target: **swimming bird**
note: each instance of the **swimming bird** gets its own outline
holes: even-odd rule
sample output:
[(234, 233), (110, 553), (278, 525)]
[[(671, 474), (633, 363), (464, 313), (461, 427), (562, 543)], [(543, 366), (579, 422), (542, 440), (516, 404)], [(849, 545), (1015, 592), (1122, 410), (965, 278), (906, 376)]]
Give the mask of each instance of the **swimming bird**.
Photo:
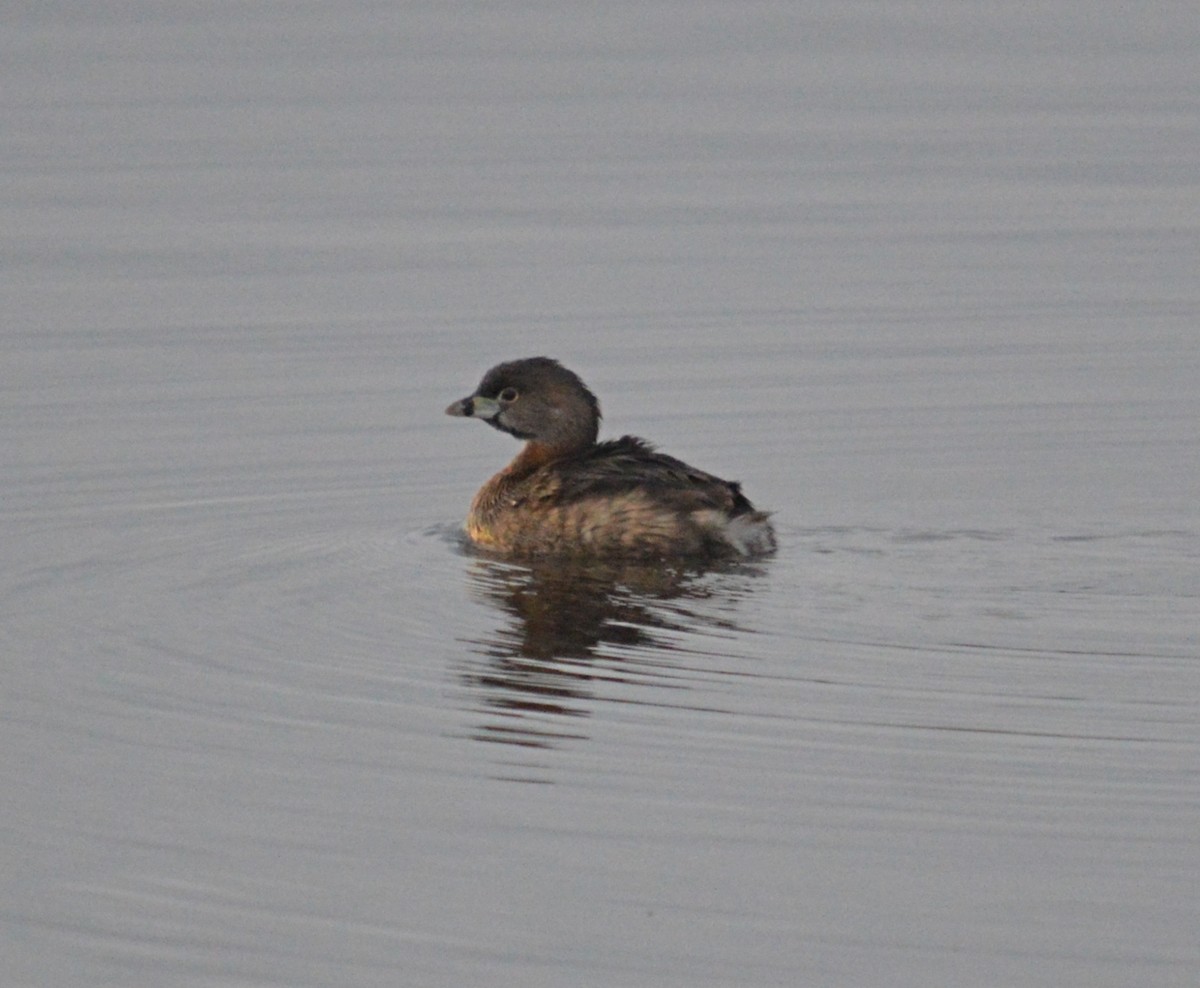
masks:
[(649, 559), (658, 558), (753, 556), (769, 553), (776, 545), (768, 514), (755, 509), (736, 482), (726, 481), (658, 451), (649, 443), (632, 435), (597, 443), (601, 413), (598, 400), (578, 375), (549, 357), (535, 357), (501, 363), (487, 372), (473, 393), (446, 408), (447, 415), (478, 418), (526, 443), (514, 460), (480, 489), (471, 503), (465, 531), (476, 545), (514, 558), (562, 554)]

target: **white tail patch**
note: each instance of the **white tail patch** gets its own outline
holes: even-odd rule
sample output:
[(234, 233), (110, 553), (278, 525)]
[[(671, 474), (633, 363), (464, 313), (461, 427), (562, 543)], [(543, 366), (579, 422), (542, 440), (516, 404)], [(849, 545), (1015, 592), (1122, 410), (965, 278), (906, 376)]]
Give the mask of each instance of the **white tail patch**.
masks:
[(739, 554), (746, 556), (755, 556), (770, 553), (776, 548), (775, 536), (767, 513), (757, 511), (730, 517), (716, 510), (693, 511), (693, 518)]

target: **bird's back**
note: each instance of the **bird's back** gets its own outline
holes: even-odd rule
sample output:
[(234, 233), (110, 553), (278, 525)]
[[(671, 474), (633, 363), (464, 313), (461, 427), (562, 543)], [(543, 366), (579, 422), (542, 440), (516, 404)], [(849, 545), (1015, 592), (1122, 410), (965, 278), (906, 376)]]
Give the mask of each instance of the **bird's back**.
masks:
[(530, 554), (567, 551), (642, 557), (748, 555), (770, 551), (775, 544), (766, 513), (756, 511), (735, 482), (726, 481), (660, 452), (636, 437), (627, 436), (599, 444), (541, 465), (522, 477), (502, 472), (478, 493), (467, 526), (475, 540), (507, 552)]

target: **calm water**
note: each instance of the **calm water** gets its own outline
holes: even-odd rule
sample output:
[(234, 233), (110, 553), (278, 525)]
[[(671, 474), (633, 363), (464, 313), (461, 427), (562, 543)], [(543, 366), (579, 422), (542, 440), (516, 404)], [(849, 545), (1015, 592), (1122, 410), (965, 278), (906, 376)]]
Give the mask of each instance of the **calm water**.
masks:
[[(0, 40), (3, 188), (0, 570), (0, 968), (12, 986), (647, 985), (1197, 985), (1200, 971), (1200, 317), (1199, 26), (1188, 6), (1061, 3), (1042, 13), (1006, 5), (705, 4), (252, 4), (18, 5)], [(735, 479), (776, 516), (782, 545), (774, 559), (707, 570), (508, 565), (470, 554), (457, 529), (474, 489), (518, 448), (504, 435), (441, 415), (496, 360), (542, 353), (563, 358), (601, 395), (608, 434), (638, 433), (702, 467)]]

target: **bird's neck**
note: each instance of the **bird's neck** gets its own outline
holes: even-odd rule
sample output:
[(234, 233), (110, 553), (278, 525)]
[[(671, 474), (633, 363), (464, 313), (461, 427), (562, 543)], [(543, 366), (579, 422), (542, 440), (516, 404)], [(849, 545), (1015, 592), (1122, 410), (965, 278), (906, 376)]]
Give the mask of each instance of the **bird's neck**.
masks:
[(519, 479), (532, 473), (543, 466), (568, 454), (571, 450), (552, 444), (531, 440), (525, 444), (521, 451), (505, 469), (503, 473), (511, 479)]

